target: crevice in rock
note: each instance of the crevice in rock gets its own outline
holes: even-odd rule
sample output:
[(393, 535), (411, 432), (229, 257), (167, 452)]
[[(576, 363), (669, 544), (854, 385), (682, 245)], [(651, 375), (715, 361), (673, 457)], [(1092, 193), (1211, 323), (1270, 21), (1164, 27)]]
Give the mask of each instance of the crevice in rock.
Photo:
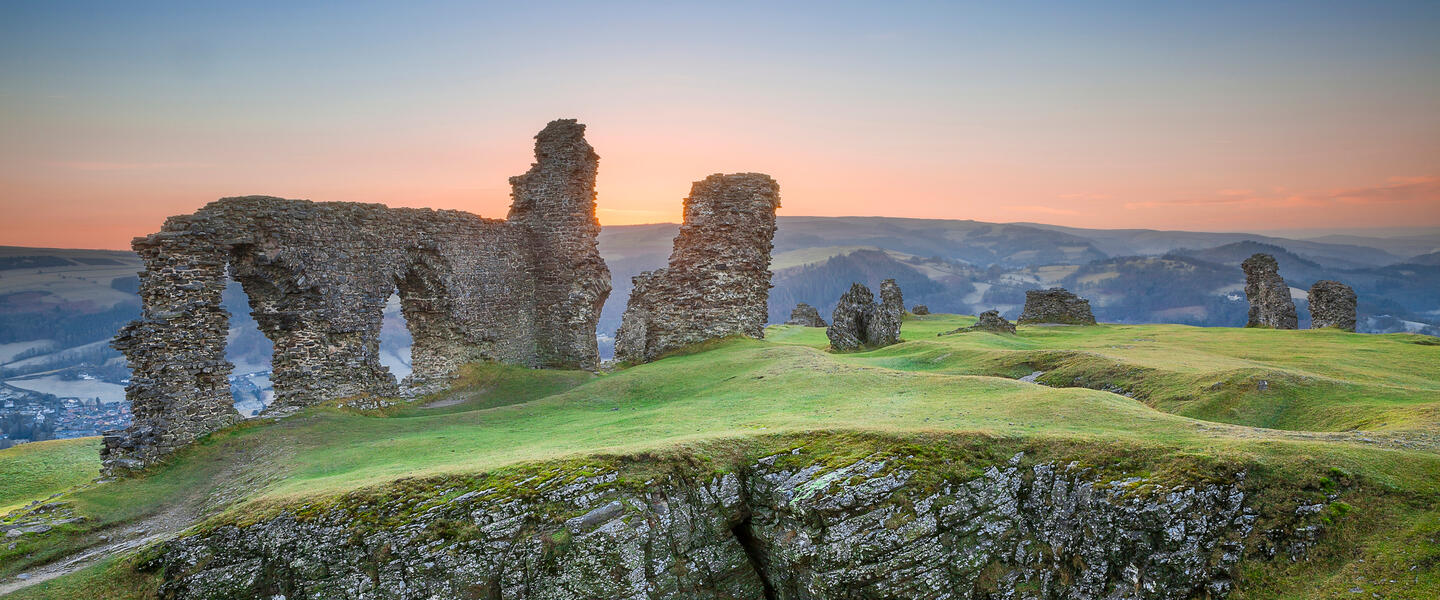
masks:
[(760, 542), (755, 536), (751, 528), (751, 517), (748, 511), (742, 520), (731, 527), (731, 532), (744, 551), (751, 566), (760, 580), (763, 588), (764, 598), (768, 600), (776, 600), (777, 596), (764, 562), (764, 556), (765, 552)]

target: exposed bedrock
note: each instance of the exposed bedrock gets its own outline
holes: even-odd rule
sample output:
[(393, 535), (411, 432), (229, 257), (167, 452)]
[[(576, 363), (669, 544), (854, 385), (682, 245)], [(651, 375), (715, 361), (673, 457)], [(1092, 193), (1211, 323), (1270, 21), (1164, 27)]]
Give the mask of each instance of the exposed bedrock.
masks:
[(857, 282), (840, 298), (832, 314), (831, 323), (826, 332), (834, 351), (844, 352), (890, 345), (898, 343), (904, 313), (902, 291), (893, 279), (882, 280), (880, 302), (876, 302), (873, 294), (867, 286)]
[(389, 208), (381, 205), (334, 202), (323, 203), (259, 196), (221, 199), (190, 215), (169, 218), (161, 231), (132, 243), (146, 265), (141, 278), (142, 318), (123, 329), (113, 344), (126, 356), (133, 374), (127, 392), (136, 419), (128, 430), (107, 436), (102, 454), (108, 475), (144, 467), (198, 436), (235, 421), (227, 377), (233, 367), (223, 358), (229, 317), (219, 303), (227, 271), (245, 288), (256, 323), (274, 345), (272, 375), (277, 407), (300, 406), (355, 396), (395, 396), (401, 392), (396, 380), (379, 361), (379, 336), (386, 300), (397, 292), (413, 339), (410, 389), (422, 391), (444, 383), (466, 361), (491, 360), (537, 367), (594, 368), (599, 363), (594, 332), (600, 306), (609, 290), (609, 273), (597, 252), (593, 193), (597, 158), (583, 138), (584, 127), (572, 120), (553, 121), (537, 137), (535, 167), (513, 181), (515, 202), (508, 222), (457, 211)]
[(826, 327), (827, 325), (816, 308), (806, 303), (797, 303), (786, 323), (788, 325), (798, 325), (808, 327)]
[(1096, 321), (1088, 301), (1063, 288), (1057, 287), (1046, 290), (1028, 290), (1024, 307), (1021, 314), (1017, 320), (1018, 324), (1052, 324), (1095, 325)]
[(689, 197), (684, 200), (684, 218), (667, 267), (640, 274), (632, 279), (634, 285), (616, 337), (616, 357), (621, 360), (633, 363), (648, 362), (674, 350), (699, 342), (734, 335), (763, 338), (771, 278), (769, 266), (775, 227), (775, 211), (780, 206), (779, 185), (767, 175), (756, 173), (716, 174), (694, 183)]
[(1308, 304), (1311, 315), (1311, 328), (1316, 329), (1331, 327), (1351, 332), (1355, 332), (1357, 308), (1357, 296), (1351, 287), (1341, 282), (1330, 280), (1319, 280), (1309, 289)]
[(429, 492), (412, 484), (404, 494), (344, 502), (299, 516), (287, 513), (244, 526), (223, 526), (167, 543), (146, 566), (163, 574), (162, 596), (176, 600), (275, 597), (320, 599), (537, 598), (766, 598), (783, 599), (902, 598), (1169, 599), (1226, 597), (1233, 589), (1232, 575), (1242, 557), (1274, 552), (1260, 545), (1286, 543), (1251, 529), (1257, 517), (1242, 486), (1243, 474), (1185, 482), (1153, 482), (1144, 475), (1117, 478), (1071, 462), (1023, 463), (1022, 458), (975, 466), (967, 477), (881, 455), (835, 464), (794, 451), (722, 470), (671, 467), (646, 473), (644, 484), (626, 479), (607, 467), (527, 476), (524, 495), (503, 481), (443, 482)]

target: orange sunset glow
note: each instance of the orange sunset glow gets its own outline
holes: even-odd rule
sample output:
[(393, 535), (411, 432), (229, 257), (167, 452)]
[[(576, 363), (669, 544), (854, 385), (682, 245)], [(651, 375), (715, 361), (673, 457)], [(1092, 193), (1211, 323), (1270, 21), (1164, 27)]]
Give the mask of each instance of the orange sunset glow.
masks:
[(275, 19), (232, 7), (231, 14), (167, 12), (98, 5), (91, 12), (16, 8), (4, 26), (3, 131), (0, 135), (0, 244), (125, 249), (132, 237), (156, 230), (166, 215), (187, 213), (219, 197), (251, 194), (457, 209), (503, 218), (509, 202), (507, 178), (528, 168), (530, 135), (551, 118), (579, 118), (600, 155), (599, 218), (606, 225), (677, 221), (690, 182), (716, 172), (764, 171), (782, 183), (785, 215), (856, 215), (1039, 222), (1085, 227), (1215, 230), (1440, 226), (1440, 46), (1402, 5), (1353, 15), (1335, 7), (1300, 16), (1264, 7), (1174, 8), (1160, 14), (1102, 18), (1058, 5), (1071, 19), (1042, 20), (979, 7), (913, 7), (909, 10), (838, 9), (819, 18), (796, 7), (775, 11), (756, 4), (698, 16), (681, 9), (565, 7), (574, 17), (554, 25), (551, 10), (520, 14), (458, 5), (403, 19), (375, 6), (316, 29), (326, 16), (302, 9)]

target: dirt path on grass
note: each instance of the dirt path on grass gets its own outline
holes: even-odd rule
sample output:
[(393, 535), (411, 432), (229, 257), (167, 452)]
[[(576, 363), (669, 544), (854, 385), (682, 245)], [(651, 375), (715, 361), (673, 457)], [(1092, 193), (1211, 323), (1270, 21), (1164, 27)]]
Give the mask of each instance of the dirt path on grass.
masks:
[(154, 542), (166, 539), (190, 526), (198, 520), (198, 516), (189, 503), (168, 509), (138, 522), (117, 527), (105, 536), (110, 540), (85, 549), (56, 561), (36, 567), (0, 584), (0, 596), (8, 594), (80, 570), (110, 556), (134, 551)]
[(283, 451), (277, 447), (252, 448), (236, 455), (229, 465), (212, 479), (216, 485), (202, 490), (197, 489), (158, 512), (134, 522), (119, 524), (92, 532), (101, 536), (100, 543), (82, 549), (51, 562), (30, 569), (0, 583), (0, 597), (81, 570), (110, 557), (133, 552), (153, 543), (170, 539), (208, 516), (228, 507), (281, 477), (270, 467)]

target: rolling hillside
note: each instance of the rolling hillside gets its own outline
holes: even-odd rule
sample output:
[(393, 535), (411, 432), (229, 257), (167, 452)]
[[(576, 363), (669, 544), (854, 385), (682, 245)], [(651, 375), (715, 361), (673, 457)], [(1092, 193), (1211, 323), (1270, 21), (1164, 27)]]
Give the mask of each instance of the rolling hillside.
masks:
[[(823, 329), (770, 327), (767, 340), (723, 340), (656, 362), (605, 375), (474, 365), (452, 391), (376, 412), (318, 406), (279, 421), (254, 421), (219, 432), (140, 479), (77, 485), (96, 470), (93, 439), (53, 442), (77, 451), (58, 456), (61, 464), (38, 465), (18, 448), (0, 452), (0, 469), (21, 491), (3, 498), (11, 506), (34, 499), (57, 503), (43, 513), (84, 517), (0, 549), (0, 581), (21, 598), (67, 598), (103, 590), (106, 598), (149, 598), (165, 575), (146, 562), (171, 550), (60, 567), (47, 565), (82, 548), (104, 548), (169, 536), (199, 522), (194, 544), (224, 531), (254, 531), (342, 511), (381, 511), (352, 524), (352, 544), (396, 531), (457, 499), (544, 489), (550, 476), (579, 485), (590, 477), (619, 477), (593, 494), (602, 499), (677, 473), (691, 478), (735, 469), (778, 452), (824, 472), (884, 456), (916, 470), (915, 493), (946, 482), (976, 481), (996, 465), (1089, 464), (1136, 486), (1135, 502), (1169, 486), (1204, 485), (1194, 479), (1244, 471), (1242, 491), (1258, 521), (1232, 582), (1243, 598), (1342, 597), (1355, 589), (1388, 597), (1432, 597), (1440, 588), (1433, 537), (1440, 534), (1440, 347), (1424, 336), (1137, 325), (1020, 328), (1018, 335), (939, 334), (974, 321), (969, 317), (936, 315), (906, 319), (901, 345), (843, 356), (826, 352)], [(1284, 537), (1308, 530), (1304, 561), (1265, 558), (1265, 535)], [(554, 557), (585, 551), (591, 534), (555, 533)], [(464, 531), (432, 535), (427, 543), (465, 553)], [(57, 579), (20, 590), (12, 576), (20, 572)], [(557, 523), (586, 514), (560, 510)], [(10, 524), (34, 517), (12, 514)]]

